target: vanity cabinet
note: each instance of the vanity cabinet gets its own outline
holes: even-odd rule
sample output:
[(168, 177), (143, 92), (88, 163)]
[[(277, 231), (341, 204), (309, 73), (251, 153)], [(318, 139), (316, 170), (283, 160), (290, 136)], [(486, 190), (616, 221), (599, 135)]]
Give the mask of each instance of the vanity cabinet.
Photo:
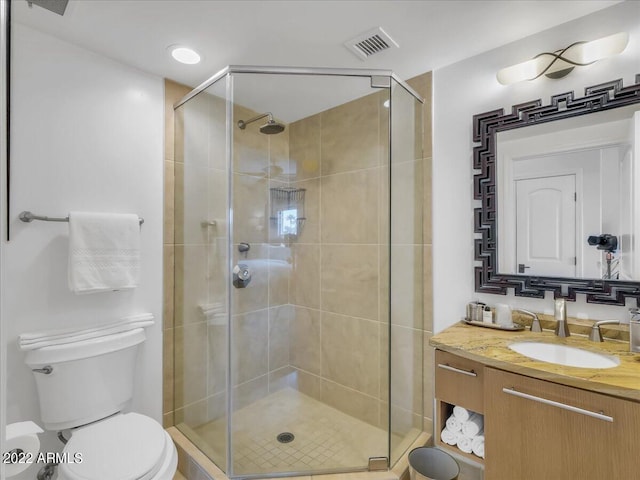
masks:
[(596, 393), (485, 367), (484, 375), (485, 435), (485, 480), (594, 479), (640, 479), (639, 443), (640, 433), (640, 404)]
[[(569, 480), (640, 479), (640, 403), (504, 371), (440, 350), (435, 351), (436, 443), (439, 447), (485, 465), (485, 480)], [(440, 433), (454, 405), (459, 405), (484, 415), (485, 459), (463, 453), (458, 448), (447, 445), (440, 440)]]

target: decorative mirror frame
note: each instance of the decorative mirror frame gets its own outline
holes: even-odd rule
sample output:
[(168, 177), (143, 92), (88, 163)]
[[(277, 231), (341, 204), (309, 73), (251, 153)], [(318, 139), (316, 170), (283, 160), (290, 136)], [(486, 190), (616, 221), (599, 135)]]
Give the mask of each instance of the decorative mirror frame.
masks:
[(587, 303), (594, 303), (624, 306), (626, 298), (636, 298), (636, 305), (640, 307), (640, 282), (594, 279), (584, 279), (503, 274), (497, 273), (498, 265), (496, 162), (497, 133), (513, 129), (640, 103), (640, 74), (636, 74), (634, 85), (624, 87), (621, 79), (585, 88), (584, 98), (574, 98), (574, 91), (552, 96), (550, 105), (543, 105), (540, 99), (512, 106), (510, 113), (506, 114), (502, 108), (473, 116), (473, 142), (480, 144), (473, 147), (473, 169), (480, 172), (474, 174), (474, 199), (481, 201), (481, 206), (474, 209), (474, 232), (481, 236), (474, 239), (474, 258), (482, 264), (475, 267), (475, 288), (476, 292), (506, 295), (509, 288), (513, 288), (515, 295), (533, 298), (544, 298), (546, 291), (554, 291), (554, 298), (562, 297), (570, 301), (575, 301), (577, 292), (585, 294)]

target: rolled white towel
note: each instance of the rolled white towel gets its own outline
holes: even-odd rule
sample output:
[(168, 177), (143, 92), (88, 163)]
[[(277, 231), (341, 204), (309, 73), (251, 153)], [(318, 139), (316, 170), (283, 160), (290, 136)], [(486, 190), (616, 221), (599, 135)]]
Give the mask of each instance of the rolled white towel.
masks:
[(469, 437), (473, 437), (479, 435), (483, 430), (484, 422), (484, 418), (481, 414), (473, 413), (467, 421), (463, 422), (461, 431), (465, 436)]
[(453, 415), (451, 415), (446, 421), (446, 428), (447, 428), (452, 432), (457, 432), (461, 431), (463, 424), (463, 422), (462, 422)]
[(472, 453), (481, 458), (484, 458), (485, 454), (484, 449), (484, 437), (482, 436), (478, 436), (480, 437), (476, 437), (476, 439), (482, 438), (482, 441), (476, 442), (478, 443), (472, 442)]
[(444, 428), (441, 433), (440, 437), (443, 442), (451, 446), (456, 445), (457, 440), (458, 436), (455, 432), (451, 432), (448, 428)]
[(462, 422), (464, 422), (468, 420), (473, 412), (470, 411), (463, 407), (458, 406), (454, 406), (453, 410), (453, 414), (456, 418)]
[(482, 444), (484, 444), (485, 439), (484, 435), (478, 435), (472, 438), (472, 448), (474, 448), (479, 445)]
[(457, 443), (457, 445), (460, 450), (466, 453), (472, 453), (472, 438), (462, 435), (458, 438)]

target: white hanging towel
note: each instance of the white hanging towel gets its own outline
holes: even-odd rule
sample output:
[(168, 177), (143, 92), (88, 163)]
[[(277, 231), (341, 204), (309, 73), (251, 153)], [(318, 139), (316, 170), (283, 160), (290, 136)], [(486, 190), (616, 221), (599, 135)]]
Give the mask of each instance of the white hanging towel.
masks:
[(138, 215), (132, 214), (125, 214), (70, 212), (69, 217), (69, 266), (68, 277), (70, 290), (77, 294), (82, 294), (125, 289), (132, 289), (138, 286), (140, 275), (140, 228)]
[(32, 350), (50, 346), (68, 344), (99, 337), (128, 331), (139, 328), (145, 328), (154, 324), (154, 316), (150, 313), (144, 313), (142, 314), (132, 315), (113, 322), (83, 329), (71, 328), (29, 333), (19, 334), (18, 341), (19, 348), (23, 351)]

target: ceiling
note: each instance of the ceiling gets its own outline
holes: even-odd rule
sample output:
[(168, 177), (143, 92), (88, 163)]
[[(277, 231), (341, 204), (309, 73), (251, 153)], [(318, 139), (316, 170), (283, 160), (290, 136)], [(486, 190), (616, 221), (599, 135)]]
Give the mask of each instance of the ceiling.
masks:
[[(313, 0), (70, 0), (64, 17), (36, 6), (29, 8), (26, 0), (13, 0), (12, 18), (16, 21), (156, 75), (169, 78), (190, 86), (196, 86), (227, 65), (313, 66), (394, 70), (402, 79), (445, 66), (615, 4), (619, 0), (491, 1)], [(399, 49), (384, 51), (365, 61), (356, 58), (342, 43), (376, 26), (381, 26), (400, 45)], [(190, 46), (203, 56), (199, 65), (181, 65), (168, 55), (167, 47), (174, 44)]]

